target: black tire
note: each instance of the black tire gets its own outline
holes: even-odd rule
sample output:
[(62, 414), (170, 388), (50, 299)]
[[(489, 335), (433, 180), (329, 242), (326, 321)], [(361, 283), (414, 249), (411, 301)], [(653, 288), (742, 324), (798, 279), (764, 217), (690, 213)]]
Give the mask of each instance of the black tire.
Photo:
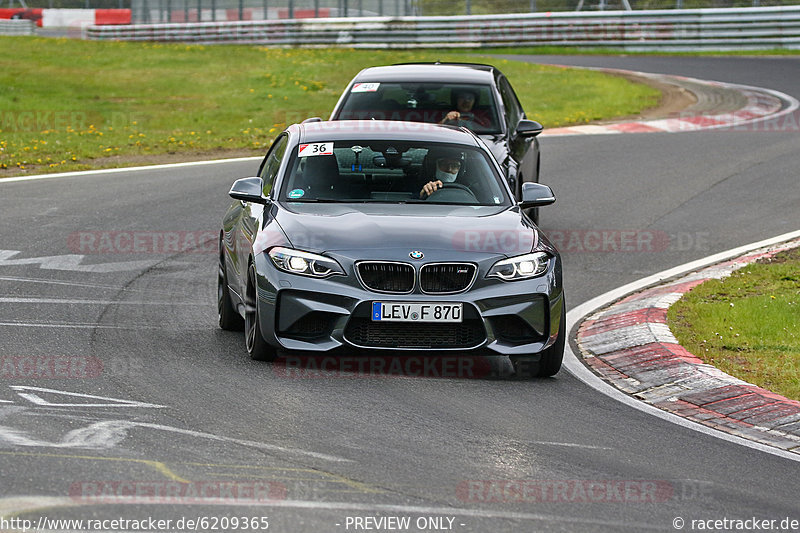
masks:
[(220, 245), (217, 292), (218, 308), (218, 319), (220, 328), (224, 330), (233, 331), (241, 331), (244, 327), (244, 320), (234, 307), (229, 293), (227, 273), (224, 255)]
[(248, 275), (245, 302), (246, 307), (245, 316), (245, 337), (247, 350), (251, 359), (258, 361), (274, 361), (277, 357), (277, 350), (265, 341), (260, 329), (259, 310), (257, 295), (256, 274), (255, 267), (252, 263), (248, 269)]
[(560, 369), (562, 364), (567, 335), (566, 326), (566, 305), (562, 302), (561, 318), (558, 335), (556, 342), (542, 352), (538, 361), (532, 361), (530, 357), (525, 356), (513, 358), (511, 360), (515, 370), (515, 374), (517, 378), (526, 379), (537, 377), (541, 378), (554, 376)]

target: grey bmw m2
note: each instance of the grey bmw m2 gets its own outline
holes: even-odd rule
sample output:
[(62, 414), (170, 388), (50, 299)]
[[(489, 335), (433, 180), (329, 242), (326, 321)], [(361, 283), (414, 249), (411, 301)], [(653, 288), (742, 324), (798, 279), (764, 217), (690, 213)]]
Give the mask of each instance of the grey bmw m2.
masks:
[(253, 359), (272, 361), (283, 351), (331, 355), (360, 353), (382, 355), (424, 351), (429, 354), (509, 356), (519, 376), (553, 376), (560, 368), (567, 335), (560, 254), (523, 211), (528, 208), (550, 205), (556, 200), (549, 186), (526, 182), (517, 201), (502, 170), (484, 141), (466, 128), (423, 123), (366, 120), (361, 121), (311, 122), (289, 126), (271, 145), (256, 176), (236, 180), (229, 193), (234, 200), (223, 218), (219, 247), (218, 296), (219, 325), (224, 329), (244, 329), (247, 350)]

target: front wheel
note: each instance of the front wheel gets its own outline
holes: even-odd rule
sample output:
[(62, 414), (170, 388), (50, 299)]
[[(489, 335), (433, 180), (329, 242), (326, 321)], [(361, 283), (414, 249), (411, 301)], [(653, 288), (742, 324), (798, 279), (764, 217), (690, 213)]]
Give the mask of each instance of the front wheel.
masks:
[(539, 360), (535, 362), (529, 357), (524, 356), (511, 358), (517, 378), (550, 377), (554, 375), (560, 370), (562, 364), (567, 335), (566, 324), (566, 303), (562, 301), (561, 317), (557, 339), (550, 347), (541, 352)]
[(261, 361), (274, 361), (277, 356), (277, 351), (264, 340), (260, 327), (259, 312), (259, 304), (257, 296), (257, 290), (255, 266), (251, 264), (248, 270), (246, 295), (245, 328), (245, 337), (247, 350), (252, 360)]

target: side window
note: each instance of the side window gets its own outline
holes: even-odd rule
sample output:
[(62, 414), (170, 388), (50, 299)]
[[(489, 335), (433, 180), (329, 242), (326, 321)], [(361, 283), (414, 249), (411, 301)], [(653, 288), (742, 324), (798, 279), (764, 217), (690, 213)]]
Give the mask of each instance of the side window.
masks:
[(274, 142), (262, 165), (260, 176), (263, 181), (263, 187), (262, 191), (265, 196), (269, 196), (286, 150), (288, 142), (288, 136), (284, 135)]
[(499, 85), (499, 89), (504, 106), (509, 130), (513, 133), (522, 117), (522, 112), (521, 107), (514, 93), (505, 77), (502, 77), (498, 79)]

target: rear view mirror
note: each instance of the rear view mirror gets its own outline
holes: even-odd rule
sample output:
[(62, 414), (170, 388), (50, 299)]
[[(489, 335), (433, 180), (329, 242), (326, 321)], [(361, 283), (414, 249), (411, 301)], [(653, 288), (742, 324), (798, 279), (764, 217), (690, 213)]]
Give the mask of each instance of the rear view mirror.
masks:
[(522, 183), (520, 207), (524, 209), (549, 205), (554, 203), (556, 200), (552, 190), (549, 186), (542, 184), (532, 182)]
[(518, 136), (525, 137), (535, 137), (540, 134), (543, 130), (543, 125), (535, 121), (529, 120), (521, 120), (518, 125), (516, 132)]
[(236, 180), (230, 190), (229, 195), (233, 198), (242, 201), (262, 204), (266, 204), (270, 201), (262, 195), (263, 183), (261, 177), (249, 177)]
[(393, 156), (387, 157), (383, 155), (375, 155), (373, 158), (373, 166), (380, 168), (404, 168), (409, 166), (412, 162), (410, 158), (399, 156)]

